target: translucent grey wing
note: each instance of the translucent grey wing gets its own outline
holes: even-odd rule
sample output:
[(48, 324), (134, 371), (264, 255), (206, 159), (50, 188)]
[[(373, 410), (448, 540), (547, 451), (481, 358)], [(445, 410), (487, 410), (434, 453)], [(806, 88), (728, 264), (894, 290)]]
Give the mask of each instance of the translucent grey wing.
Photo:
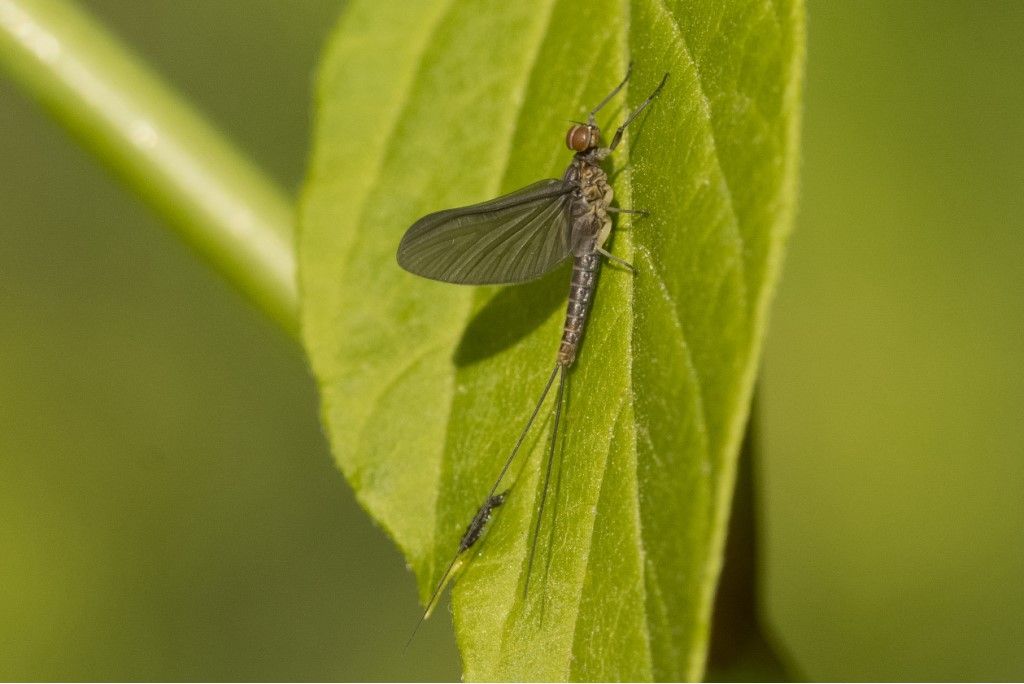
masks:
[(534, 279), (551, 270), (571, 253), (568, 235), (570, 193), (576, 185), (563, 180), (548, 179), (480, 204), (437, 212), (421, 218), (408, 229), (399, 246), (397, 257), (399, 264), (408, 271), (430, 279), (463, 284), (512, 284)]

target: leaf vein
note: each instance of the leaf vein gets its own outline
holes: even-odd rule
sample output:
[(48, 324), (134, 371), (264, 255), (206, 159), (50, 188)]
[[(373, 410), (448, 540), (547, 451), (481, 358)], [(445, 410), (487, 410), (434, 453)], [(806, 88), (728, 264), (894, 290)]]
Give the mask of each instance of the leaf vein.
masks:
[[(579, 634), (581, 608), (583, 600), (583, 589), (586, 582), (580, 582), (579, 591), (576, 597), (576, 608), (573, 620), (573, 637), (571, 643), (577, 643)], [(594, 537), (598, 530), (596, 522), (591, 526), (590, 541), (585, 550), (586, 556), (584, 563), (584, 578), (589, 571), (591, 562), (591, 552), (595, 544)], [(600, 500), (600, 493), (605, 487), (605, 480), (608, 470), (608, 461), (611, 455), (613, 441), (609, 438), (608, 447), (601, 468), (601, 483), (598, 489), (598, 500)], [(614, 413), (614, 417), (611, 423), (611, 431), (614, 436), (615, 428), (622, 416), (628, 394), (624, 393), (620, 398)]]
[(707, 462), (711, 459), (708, 435), (708, 424), (703, 391), (703, 384), (693, 358), (692, 351), (688, 342), (684, 327), (675, 304), (676, 300), (669, 290), (665, 279), (658, 269), (656, 261), (646, 246), (638, 244), (636, 250), (639, 256), (646, 260), (671, 314), (672, 329), (678, 337), (683, 354), (685, 367), (695, 387), (694, 400), (697, 421), (697, 430), (704, 455), (704, 461)]
[(707, 123), (707, 139), (714, 164), (721, 181), (720, 185), (724, 206), (728, 211), (729, 219), (724, 223), (736, 245), (738, 260), (736, 267), (739, 271), (741, 290), (741, 305), (745, 315), (749, 315), (748, 291), (745, 260), (747, 252), (747, 246), (740, 227), (739, 215), (736, 209), (730, 181), (721, 162), (715, 130), (711, 104), (704, 87), (703, 78), (680, 25), (665, 0), (648, 0), (656, 10), (660, 11), (665, 17), (682, 54), (692, 68), (699, 98), (700, 110)]

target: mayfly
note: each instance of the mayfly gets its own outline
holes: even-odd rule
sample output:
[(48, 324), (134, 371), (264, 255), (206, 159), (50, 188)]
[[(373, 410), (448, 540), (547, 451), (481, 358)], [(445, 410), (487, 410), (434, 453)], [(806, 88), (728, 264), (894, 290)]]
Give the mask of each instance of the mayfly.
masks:
[(503, 504), (508, 491), (495, 495), (520, 449), (557, 376), (558, 380), (551, 440), (545, 471), (541, 500), (537, 510), (524, 585), (524, 596), (528, 588), (551, 474), (564, 396), (566, 374), (577, 358), (603, 257), (632, 270), (632, 266), (603, 249), (612, 229), (611, 213), (640, 214), (644, 212), (612, 207), (613, 191), (600, 163), (618, 147), (627, 126), (652, 102), (667, 82), (667, 72), (652, 93), (619, 126), (607, 148), (602, 146), (596, 114), (623, 88), (630, 77), (631, 67), (624, 78), (590, 113), (586, 122), (575, 122), (566, 134), (566, 146), (576, 154), (562, 178), (542, 180), (503, 196), (479, 204), (432, 213), (416, 221), (404, 235), (397, 253), (398, 263), (408, 271), (427, 278), (457, 284), (516, 284), (542, 277), (570, 257), (574, 258), (566, 316), (555, 364), (534, 409), (485, 500), (467, 528), (452, 559), (427, 605), (420, 622), (430, 615), (444, 587), (458, 569), (467, 551), (479, 540), (495, 508)]

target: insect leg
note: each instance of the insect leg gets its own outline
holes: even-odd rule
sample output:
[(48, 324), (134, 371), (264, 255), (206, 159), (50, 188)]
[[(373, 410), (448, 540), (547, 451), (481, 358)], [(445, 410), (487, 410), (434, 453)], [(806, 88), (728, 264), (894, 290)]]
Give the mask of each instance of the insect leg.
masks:
[(655, 89), (627, 118), (624, 122), (617, 130), (608, 149), (613, 151), (620, 142), (625, 129), (653, 100), (657, 96), (664, 86), (670, 74), (666, 73), (659, 84)]
[(597, 252), (612, 262), (627, 268), (631, 273), (635, 273), (635, 269), (632, 264), (612, 254), (601, 247), (597, 248)]
[(632, 62), (629, 63), (626, 74), (622, 81), (590, 112), (588, 120), (591, 125), (595, 125), (595, 117), (599, 110), (600, 110), (623, 88), (630, 77), (632, 69)]

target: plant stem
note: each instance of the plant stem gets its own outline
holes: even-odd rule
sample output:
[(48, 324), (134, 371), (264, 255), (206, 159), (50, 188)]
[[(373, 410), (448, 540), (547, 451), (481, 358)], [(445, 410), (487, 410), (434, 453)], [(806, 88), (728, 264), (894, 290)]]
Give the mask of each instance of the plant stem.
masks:
[(81, 10), (66, 0), (0, 0), (0, 63), (25, 90), (50, 111), (55, 118), (162, 215), (183, 237), (251, 300), (294, 336), (298, 330), (298, 311), (293, 240), (294, 210), (290, 198), (257, 168), (130, 51)]

